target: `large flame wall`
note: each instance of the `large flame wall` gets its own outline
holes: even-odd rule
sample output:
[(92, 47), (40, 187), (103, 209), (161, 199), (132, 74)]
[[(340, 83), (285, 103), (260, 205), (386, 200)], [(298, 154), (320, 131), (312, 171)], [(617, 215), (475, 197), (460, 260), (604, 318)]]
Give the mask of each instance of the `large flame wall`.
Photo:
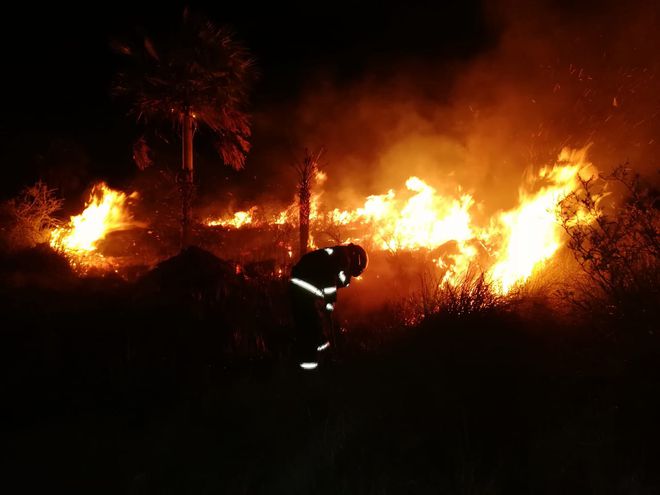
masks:
[[(568, 194), (579, 186), (579, 178), (587, 179), (595, 174), (597, 170), (587, 161), (586, 148), (579, 150), (564, 149), (555, 163), (529, 175), (527, 181), (520, 186), (517, 203), (513, 209), (495, 212), (484, 225), (474, 221), (471, 213), (476, 206), (484, 206), (478, 199), (458, 188), (455, 196), (441, 195), (420, 177), (410, 177), (405, 184), (405, 188), (367, 197), (361, 204), (353, 208), (328, 208), (323, 205), (323, 193), (318, 191), (314, 196), (311, 217), (317, 231), (331, 232), (343, 242), (360, 242), (373, 250), (392, 251), (436, 250), (451, 243), (454, 249), (437, 256), (433, 261), (443, 272), (443, 282), (456, 284), (471, 269), (483, 270), (499, 292), (506, 293), (517, 284), (523, 283), (548, 260), (553, 257), (563, 243), (562, 232), (557, 216), (557, 204)], [(296, 207), (294, 203), (282, 211), (259, 214), (259, 205), (221, 217), (206, 219), (206, 225), (237, 229), (246, 228), (257, 228), (288, 223), (293, 229), (297, 223)], [(317, 247), (334, 243), (329, 237), (314, 240)]]

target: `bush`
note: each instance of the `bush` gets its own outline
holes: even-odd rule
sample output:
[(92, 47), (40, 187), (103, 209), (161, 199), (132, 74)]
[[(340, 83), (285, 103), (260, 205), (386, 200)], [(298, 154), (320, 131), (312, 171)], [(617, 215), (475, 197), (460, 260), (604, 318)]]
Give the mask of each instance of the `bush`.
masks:
[(62, 207), (63, 200), (56, 197), (54, 189), (50, 189), (45, 183), (40, 181), (22, 190), (17, 197), (6, 202), (3, 206), (5, 221), (5, 238), (6, 248), (13, 251), (32, 247), (49, 241), (51, 230), (59, 224), (52, 215)]
[(560, 203), (558, 213), (561, 223), (569, 238), (567, 245), (582, 270), (582, 277), (576, 279), (570, 288), (563, 291), (566, 298), (575, 306), (589, 315), (598, 315), (642, 324), (650, 329), (656, 324), (660, 299), (660, 215), (658, 209), (660, 205), (658, 192), (643, 182), (639, 175), (624, 167), (619, 167), (610, 175), (582, 180), (579, 188), (568, 196)]
[(424, 272), (420, 277), (420, 288), (405, 300), (402, 309), (407, 325), (414, 325), (432, 316), (440, 315), (449, 318), (456, 318), (476, 316), (484, 316), (491, 313), (508, 309), (516, 299), (515, 295), (504, 295), (498, 294), (493, 285), (486, 278), (484, 273), (468, 270), (456, 285), (441, 281), (437, 273), (433, 271)]

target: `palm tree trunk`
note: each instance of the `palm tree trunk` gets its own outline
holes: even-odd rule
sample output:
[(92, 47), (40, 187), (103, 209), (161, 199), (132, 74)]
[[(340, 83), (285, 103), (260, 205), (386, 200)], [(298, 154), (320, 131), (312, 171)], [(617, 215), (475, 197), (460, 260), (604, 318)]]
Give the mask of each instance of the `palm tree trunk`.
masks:
[(181, 248), (183, 249), (189, 246), (191, 242), (192, 220), (192, 201), (194, 189), (193, 176), (193, 149), (194, 119), (189, 109), (184, 115), (183, 121), (182, 138), (182, 181), (181, 185), (182, 207), (181, 230)]
[(300, 257), (307, 253), (309, 244), (309, 234), (311, 202), (311, 192), (309, 187), (306, 183), (300, 186), (299, 193), (299, 215)]
[(299, 253), (300, 257), (306, 254), (309, 248), (310, 228), (311, 201), (312, 197), (312, 185), (315, 175), (318, 170), (318, 161), (322, 151), (319, 151), (316, 155), (312, 155), (306, 148), (305, 154), (302, 160), (294, 165), (298, 174), (298, 185), (297, 189), (299, 202)]

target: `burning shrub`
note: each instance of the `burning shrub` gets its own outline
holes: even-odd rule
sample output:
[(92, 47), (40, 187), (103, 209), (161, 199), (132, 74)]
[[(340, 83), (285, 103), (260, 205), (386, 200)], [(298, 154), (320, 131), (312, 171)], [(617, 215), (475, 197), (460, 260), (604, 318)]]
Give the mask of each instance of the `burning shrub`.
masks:
[(8, 249), (15, 250), (34, 247), (39, 244), (48, 242), (52, 229), (59, 225), (53, 214), (62, 207), (63, 200), (56, 197), (54, 189), (50, 189), (45, 183), (40, 181), (22, 190), (17, 197), (6, 202), (3, 209), (6, 217), (6, 232), (5, 241)]
[(516, 297), (514, 293), (502, 294), (496, 288), (493, 283), (488, 281), (486, 274), (469, 268), (456, 283), (450, 283), (441, 279), (436, 271), (428, 271), (420, 274), (420, 285), (418, 290), (404, 302), (403, 309), (407, 325), (416, 324), (430, 317), (439, 316), (450, 318), (458, 318), (476, 316), (482, 316), (497, 311), (507, 309), (512, 303)]
[[(660, 207), (658, 191), (643, 182), (639, 175), (624, 167), (619, 167), (610, 175), (581, 181), (581, 187), (568, 195), (560, 204), (558, 213), (561, 223), (569, 238), (568, 246), (582, 270), (583, 277), (575, 280), (574, 286), (563, 291), (565, 296), (578, 308), (592, 314), (625, 319), (656, 326), (657, 309), (660, 298)], [(612, 201), (621, 192), (623, 201)], [(593, 217), (597, 221), (583, 221)]]

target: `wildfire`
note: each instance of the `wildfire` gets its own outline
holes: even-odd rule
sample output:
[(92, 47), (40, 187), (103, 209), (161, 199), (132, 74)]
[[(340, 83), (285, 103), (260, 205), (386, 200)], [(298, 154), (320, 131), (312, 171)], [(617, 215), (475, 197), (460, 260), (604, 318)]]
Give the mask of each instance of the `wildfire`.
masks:
[(79, 265), (85, 257), (97, 250), (99, 242), (112, 232), (125, 229), (136, 225), (127, 207), (127, 200), (137, 198), (137, 193), (128, 194), (112, 189), (102, 182), (93, 187), (89, 198), (82, 213), (71, 217), (69, 222), (65, 226), (55, 229), (51, 232), (50, 245), (55, 249), (63, 252), (73, 260), (74, 265)]
[(253, 220), (257, 207), (254, 207), (249, 210), (245, 211), (239, 211), (235, 212), (231, 218), (227, 219), (208, 219), (206, 223), (209, 226), (218, 226), (227, 227), (240, 228), (246, 225), (252, 224)]
[(497, 257), (497, 261), (490, 271), (490, 278), (499, 285), (502, 292), (506, 293), (516, 284), (527, 280), (539, 266), (552, 257), (563, 244), (561, 229), (557, 222), (556, 213), (557, 204), (568, 194), (577, 188), (579, 177), (586, 179), (597, 172), (586, 160), (586, 149), (575, 151), (564, 149), (561, 153), (557, 164), (552, 167), (545, 167), (538, 173), (538, 180), (550, 183), (533, 195), (521, 189), (519, 193), (520, 206), (516, 209), (500, 214), (497, 224), (498, 234), (502, 236), (503, 242)]
[[(519, 189), (518, 206), (508, 211), (501, 211), (493, 214), (486, 226), (473, 223), (471, 211), (476, 202), (473, 196), (458, 189), (454, 196), (441, 195), (420, 177), (410, 177), (401, 191), (390, 190), (384, 194), (368, 196), (362, 205), (352, 209), (334, 209), (324, 212), (321, 208), (322, 193), (312, 196), (310, 219), (318, 231), (329, 225), (345, 228), (353, 236), (343, 241), (364, 242), (376, 249), (393, 251), (427, 249), (433, 250), (452, 243), (451, 253), (438, 256), (434, 261), (443, 274), (442, 282), (456, 284), (473, 265), (485, 272), (487, 279), (499, 293), (505, 294), (518, 284), (523, 283), (544, 266), (563, 244), (562, 232), (556, 218), (556, 206), (565, 196), (578, 187), (580, 178), (585, 179), (596, 173), (596, 169), (588, 162), (585, 148), (580, 150), (563, 149), (554, 166), (542, 168), (537, 174), (530, 175), (528, 181)], [(225, 219), (208, 220), (206, 224), (235, 228), (250, 226), (287, 226), (294, 228), (297, 224), (297, 211), (295, 202), (286, 208), (258, 221), (252, 219), (257, 207), (237, 212)]]

